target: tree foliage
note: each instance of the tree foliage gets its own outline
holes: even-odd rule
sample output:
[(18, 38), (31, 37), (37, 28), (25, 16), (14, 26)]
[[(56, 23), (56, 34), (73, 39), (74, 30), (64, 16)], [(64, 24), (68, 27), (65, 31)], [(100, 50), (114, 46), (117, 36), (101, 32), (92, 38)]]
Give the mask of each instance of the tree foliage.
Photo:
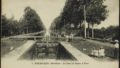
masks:
[(1, 35), (3, 36), (7, 36), (5, 35), (9, 34), (8, 30), (7, 26), (8, 28), (8, 21), (5, 15), (2, 15), (1, 18), (1, 26), (2, 24), (1, 29)]
[(13, 19), (15, 18), (13, 17), (9, 19), (4, 15), (1, 16), (1, 26), (2, 24), (1, 29), (1, 35), (2, 37), (7, 36), (17, 35), (20, 34), (34, 32), (38, 32), (44, 30), (45, 30), (44, 26), (40, 18), (36, 12), (34, 12), (36, 11), (30, 8), (31, 7), (26, 7), (25, 12), (24, 10), (25, 13), (23, 17), (24, 18), (22, 18), (18, 21)]
[(95, 37), (103, 39), (113, 39), (111, 40), (119, 39), (119, 26), (110, 26), (107, 28), (95, 29)]
[(56, 25), (57, 24), (61, 26), (59, 29), (64, 28), (66, 28), (63, 26), (71, 27), (66, 25), (74, 24), (76, 28), (79, 24), (81, 25), (83, 23), (84, 19), (84, 7), (85, 5), (86, 14), (86, 18), (87, 24), (88, 22), (90, 27), (90, 23), (93, 27), (95, 23), (96, 24), (100, 24), (102, 20), (103, 21), (107, 18), (108, 14), (108, 10), (106, 9), (107, 7), (108, 6), (104, 5), (104, 1), (106, 0), (67, 0), (63, 9), (63, 11), (60, 16), (61, 16), (61, 20), (57, 21)]
[(51, 30), (58, 29), (63, 25), (60, 24), (61, 16), (57, 16), (59, 17), (56, 17), (52, 23), (50, 28)]
[(40, 18), (36, 12), (36, 11), (29, 7), (26, 7), (24, 11), (24, 15), (23, 20), (22, 20), (25, 25), (24, 27), (27, 31), (28, 29), (28, 32), (37, 32), (42, 30), (45, 29), (43, 24)]
[(108, 10), (106, 8), (107, 6), (103, 4), (104, 2), (104, 0), (90, 0), (89, 3), (86, 4), (86, 13), (87, 17), (86, 15), (87, 19), (87, 22), (91, 24), (100, 24), (101, 22), (102, 21), (103, 21), (107, 18), (108, 14)]
[(7, 36), (14, 35), (18, 34), (18, 29), (19, 31), (17, 23), (19, 22), (16, 20), (13, 19), (15, 18), (11, 18), (9, 19), (5, 17), (7, 16), (3, 15), (2, 14), (1, 23), (2, 26), (1, 27), (1, 32), (2, 36)]

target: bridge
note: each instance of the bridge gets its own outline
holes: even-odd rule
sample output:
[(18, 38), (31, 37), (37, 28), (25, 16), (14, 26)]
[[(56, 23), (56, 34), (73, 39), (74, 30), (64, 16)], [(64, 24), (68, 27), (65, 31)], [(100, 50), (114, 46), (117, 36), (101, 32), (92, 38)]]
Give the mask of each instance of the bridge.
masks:
[(47, 31), (39, 31), (41, 32), (37, 32), (31, 33), (23, 34), (12, 36), (7, 37), (3, 38), (0, 39), (3, 40), (4, 40), (12, 38), (30, 38), (30, 35), (32, 39), (34, 35), (43, 34)]

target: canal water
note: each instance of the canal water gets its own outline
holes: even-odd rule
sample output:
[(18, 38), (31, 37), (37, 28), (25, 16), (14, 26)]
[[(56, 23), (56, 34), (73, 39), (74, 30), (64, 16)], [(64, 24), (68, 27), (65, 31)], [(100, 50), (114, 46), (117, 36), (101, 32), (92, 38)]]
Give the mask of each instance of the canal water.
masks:
[(37, 40), (37, 42), (32, 46), (34, 47), (32, 47), (25, 53), (20, 57), (20, 60), (29, 60), (44, 59), (49, 59), (64, 60), (75, 60), (75, 58), (62, 46), (59, 42), (54, 40), (55, 41), (52, 41), (48, 40), (50, 41), (45, 41)]

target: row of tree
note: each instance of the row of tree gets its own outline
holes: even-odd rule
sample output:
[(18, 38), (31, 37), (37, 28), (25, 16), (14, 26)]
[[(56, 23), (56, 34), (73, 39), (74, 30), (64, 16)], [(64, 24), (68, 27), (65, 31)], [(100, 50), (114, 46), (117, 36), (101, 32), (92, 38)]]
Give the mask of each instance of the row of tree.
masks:
[(104, 27), (100, 29), (95, 29), (94, 32), (95, 30), (95, 35), (94, 33), (95, 37), (103, 39), (114, 40), (119, 39), (119, 26), (109, 26), (108, 28), (104, 28)]
[[(59, 17), (57, 17), (53, 23), (55, 25), (57, 25), (53, 28), (53, 24), (51, 27), (52, 27), (51, 29), (60, 29), (58, 30), (63, 29), (67, 29), (67, 30), (73, 26), (71, 25), (75, 25), (72, 27), (78, 28), (76, 27), (81, 28), (79, 29), (83, 31), (85, 29), (86, 29), (85, 25), (87, 24), (83, 23), (86, 21), (88, 25), (87, 34), (88, 34), (87, 37), (89, 37), (90, 35), (89, 36), (90, 30), (90, 26), (91, 28), (92, 34), (91, 36), (94, 37), (94, 26), (95, 24), (99, 25), (101, 22), (102, 21), (103, 21), (107, 18), (108, 14), (108, 10), (106, 8), (107, 6), (103, 4), (105, 0), (67, 0), (64, 8), (63, 11)], [(83, 27), (84, 29), (82, 30)]]
[(34, 9), (30, 8), (31, 7), (26, 7), (24, 11), (24, 15), (23, 16), (19, 21), (13, 19), (15, 18), (13, 17), (9, 19), (4, 15), (2, 15), (1, 22), (2, 20), (1, 25), (2, 25), (1, 28), (1, 32), (2, 36), (1, 34), (2, 37), (6, 36), (10, 36), (14, 35), (23, 34), (35, 32), (39, 32), (40, 31), (45, 30), (45, 28), (40, 18)]

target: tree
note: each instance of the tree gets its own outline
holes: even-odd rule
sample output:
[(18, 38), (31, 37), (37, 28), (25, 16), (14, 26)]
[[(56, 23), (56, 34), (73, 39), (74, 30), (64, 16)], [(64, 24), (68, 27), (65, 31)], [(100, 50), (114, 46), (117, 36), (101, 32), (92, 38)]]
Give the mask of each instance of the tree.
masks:
[(4, 37), (2, 36), (7, 36), (9, 34), (7, 26), (8, 22), (8, 20), (5, 15), (2, 15), (1, 18), (1, 36)]
[(105, 33), (105, 38), (106, 38), (119, 39), (119, 26), (108, 26), (110, 27), (106, 28), (105, 32), (104, 35)]
[(9, 19), (5, 17), (7, 16), (3, 15), (2, 14), (2, 18), (1, 21), (2, 19), (1, 24), (2, 25), (1, 30), (2, 36), (6, 36), (17, 35), (19, 31), (18, 32), (19, 29), (18, 28), (19, 24), (18, 26), (18, 21), (13, 19), (15, 18), (13, 17)]
[[(106, 9), (107, 6), (106, 5), (103, 5), (104, 2), (104, 0), (90, 0), (88, 4), (86, 4), (86, 10), (87, 12), (86, 12), (86, 16), (87, 16), (87, 22), (88, 22), (88, 24), (91, 24), (92, 27), (92, 38), (94, 38), (94, 24), (100, 24), (101, 23), (101, 21), (104, 21), (107, 18), (108, 15), (108, 10)], [(89, 26), (89, 25), (88, 26)]]
[(26, 7), (24, 11), (23, 22), (25, 24), (24, 27), (24, 31), (25, 29), (26, 33), (31, 32), (37, 32), (45, 29), (43, 24), (40, 18), (36, 12), (36, 11), (29, 7)]
[(4, 36), (8, 36), (21, 34), (31, 32), (37, 32), (43, 30), (45, 30), (44, 26), (39, 16), (38, 15), (35, 11), (36, 10), (31, 9), (30, 7), (26, 7), (25, 12), (24, 10), (25, 13), (23, 17), (23, 19), (22, 17), (19, 21), (15, 20), (14, 21), (14, 17), (9, 18), (11, 19), (6, 18), (5, 14), (4, 16), (3, 14), (1, 20), (2, 20), (1, 23), (2, 27), (1, 28), (1, 36), (3, 37)]
[[(94, 24), (99, 24), (107, 18), (108, 14), (107, 15), (108, 11), (107, 9), (106, 11), (106, 7), (108, 6), (104, 5), (103, 6), (104, 0), (67, 0), (64, 8), (62, 13), (61, 14), (61, 20), (59, 21), (59, 25), (62, 25), (61, 28), (65, 28), (65, 26), (72, 24), (76, 25), (75, 26), (80, 24), (80, 27), (82, 27), (83, 23), (84, 22), (86, 21), (88, 24), (88, 32), (90, 28), (90, 24), (92, 27), (92, 39), (94, 36), (94, 29), (93, 31)], [(86, 34), (86, 31), (84, 31), (85, 33), (83, 34)], [(85, 28), (85, 26), (83, 27), (84, 28)], [(79, 29), (82, 30), (83, 30), (83, 29)], [(89, 32), (88, 33), (89, 35)]]
[[(67, 0), (64, 8), (63, 7), (63, 11), (60, 16), (61, 18), (60, 17), (59, 22), (58, 20), (56, 24), (59, 25), (56, 27), (60, 26), (60, 29), (65, 29), (63, 30), (68, 29), (69, 29), (71, 24), (74, 24), (75, 27), (78, 27), (79, 24), (81, 28), (81, 24), (83, 20), (83, 18), (81, 14), (83, 11), (79, 11), (82, 9), (79, 9), (79, 3), (81, 3), (76, 0)], [(78, 24), (78, 22), (79, 22), (79, 23)]]
[(106, 36), (105, 33), (106, 28), (102, 27), (101, 29), (94, 29), (94, 37), (102, 39), (105, 39)]
[(110, 26), (106, 28), (102, 27), (101, 29), (94, 29), (95, 33), (94, 34), (96, 38), (106, 39), (111, 40), (116, 40), (117, 39), (118, 41), (119, 37), (119, 26)]
[(59, 28), (63, 25), (60, 24), (61, 16), (57, 16), (59, 17), (56, 17), (51, 25), (50, 29), (51, 27), (51, 30), (60, 30), (62, 28)]

